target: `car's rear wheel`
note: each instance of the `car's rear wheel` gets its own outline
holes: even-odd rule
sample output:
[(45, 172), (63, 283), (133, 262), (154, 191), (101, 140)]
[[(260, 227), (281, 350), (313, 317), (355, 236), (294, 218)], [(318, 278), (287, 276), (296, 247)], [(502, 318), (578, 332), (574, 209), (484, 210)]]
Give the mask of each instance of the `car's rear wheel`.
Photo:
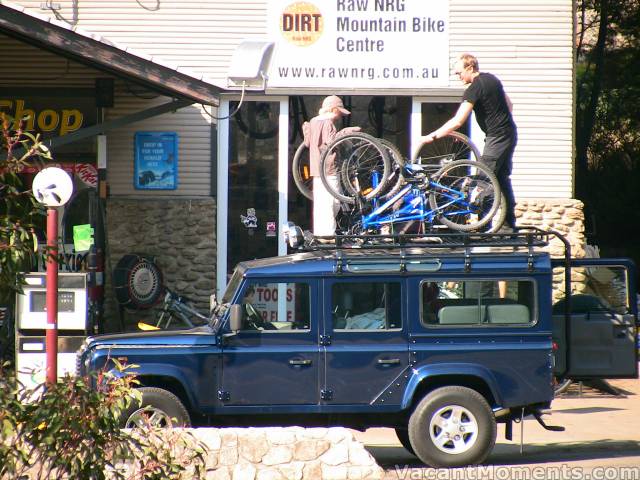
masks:
[(420, 401), (410, 418), (408, 431), (410, 443), (418, 457), (427, 464), (433, 467), (455, 467), (481, 463), (489, 455), (495, 443), (497, 427), (495, 418), (491, 409), (484, 397), (474, 390), (459, 386), (449, 386), (435, 389)]
[(397, 427), (395, 430), (397, 437), (403, 447), (411, 454), (416, 455), (411, 445), (407, 428)]
[(190, 427), (190, 419), (189, 414), (185, 407), (178, 397), (169, 391), (160, 388), (152, 387), (143, 387), (139, 389), (142, 395), (142, 400), (139, 404), (135, 402), (123, 413), (123, 426), (126, 428), (142, 428), (148, 426), (156, 428), (173, 427)]

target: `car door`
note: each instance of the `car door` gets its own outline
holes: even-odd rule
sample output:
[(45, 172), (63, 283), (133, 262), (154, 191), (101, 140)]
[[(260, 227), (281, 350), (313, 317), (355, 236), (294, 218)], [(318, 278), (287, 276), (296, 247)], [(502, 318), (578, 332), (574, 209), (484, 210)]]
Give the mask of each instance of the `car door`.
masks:
[(403, 281), (372, 277), (361, 278), (327, 279), (324, 284), (324, 331), (321, 342), (324, 349), (325, 367), (323, 392), (323, 400), (330, 405), (365, 405), (384, 402), (385, 392), (409, 367), (409, 355), (404, 318)]
[(278, 281), (261, 280), (247, 282), (240, 297), (247, 313), (242, 330), (224, 338), (222, 376), (219, 396), (224, 405), (249, 406), (302, 405), (317, 404), (319, 400), (319, 364), (318, 323), (311, 313), (317, 311), (317, 282), (306, 280), (284, 282)]
[[(571, 261), (572, 294), (568, 305), (565, 297), (561, 299), (553, 305), (553, 339), (557, 346), (554, 374), (559, 377), (572, 378), (634, 378), (638, 377), (637, 338), (637, 311), (635, 277), (635, 267), (631, 262), (623, 259), (581, 259)], [(556, 264), (555, 273), (563, 272), (563, 268)]]

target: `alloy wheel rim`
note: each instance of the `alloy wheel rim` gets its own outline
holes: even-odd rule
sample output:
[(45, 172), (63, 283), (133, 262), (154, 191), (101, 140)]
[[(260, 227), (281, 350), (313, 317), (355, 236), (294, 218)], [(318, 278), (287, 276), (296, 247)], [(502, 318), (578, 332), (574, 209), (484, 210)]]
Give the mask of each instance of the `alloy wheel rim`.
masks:
[(479, 430), (477, 420), (470, 410), (460, 405), (448, 405), (437, 410), (430, 420), (429, 433), (432, 443), (441, 451), (450, 454), (456, 455), (466, 452), (473, 447), (477, 440)]

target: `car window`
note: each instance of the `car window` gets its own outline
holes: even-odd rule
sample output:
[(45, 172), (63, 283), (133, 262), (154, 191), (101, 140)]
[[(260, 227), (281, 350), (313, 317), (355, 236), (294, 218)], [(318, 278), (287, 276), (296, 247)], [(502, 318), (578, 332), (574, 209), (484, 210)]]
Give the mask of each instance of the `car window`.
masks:
[[(575, 267), (571, 269), (573, 278), (572, 287), (571, 307), (572, 313), (605, 312), (620, 314), (628, 314), (633, 312), (629, 303), (627, 270), (624, 266), (599, 265), (586, 267)], [(558, 291), (553, 308), (554, 313), (564, 313), (565, 301), (563, 293)], [(564, 272), (564, 267), (558, 267), (553, 270), (555, 278), (563, 278)]]
[(242, 331), (278, 332), (309, 331), (310, 327), (310, 287), (307, 283), (261, 282), (251, 282), (245, 287), (241, 302), (245, 311), (245, 319)]
[(534, 282), (527, 280), (454, 280), (450, 281), (423, 281), (420, 285), (420, 298), (422, 323), (428, 326), (462, 326), (485, 325), (492, 326), (503, 325), (531, 324), (534, 320), (535, 310), (534, 297)]
[(381, 331), (398, 329), (402, 328), (401, 309), (401, 286), (399, 282), (339, 282), (332, 285), (332, 326), (335, 331)]

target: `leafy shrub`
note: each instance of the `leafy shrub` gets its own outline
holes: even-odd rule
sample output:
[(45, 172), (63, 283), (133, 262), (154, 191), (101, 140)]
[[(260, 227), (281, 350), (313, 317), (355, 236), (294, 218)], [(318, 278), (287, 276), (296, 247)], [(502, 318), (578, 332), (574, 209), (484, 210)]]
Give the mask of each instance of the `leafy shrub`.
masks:
[(98, 480), (105, 479), (132, 480), (196, 479), (204, 477), (205, 447), (181, 430), (154, 429), (149, 426), (138, 430), (126, 431), (120, 428), (122, 413), (135, 402), (140, 403), (140, 396), (134, 386), (135, 378), (125, 371), (132, 367), (124, 366), (113, 360), (121, 374), (100, 373), (96, 379), (98, 389), (92, 389), (85, 379), (68, 376), (56, 384), (46, 389), (42, 386), (35, 390), (24, 388), (5, 367), (0, 369), (0, 480), (13, 480), (28, 475), (31, 480), (68, 479)]

